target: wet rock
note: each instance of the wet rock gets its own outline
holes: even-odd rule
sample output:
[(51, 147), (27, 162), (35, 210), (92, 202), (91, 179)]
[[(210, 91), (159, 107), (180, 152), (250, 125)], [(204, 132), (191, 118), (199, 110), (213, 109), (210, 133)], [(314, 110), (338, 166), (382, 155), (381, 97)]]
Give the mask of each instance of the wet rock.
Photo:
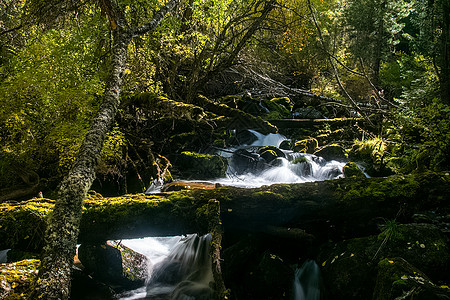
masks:
[(233, 141), (233, 144), (240, 145), (250, 145), (258, 139), (256, 135), (250, 131), (248, 130), (236, 130), (235, 139), (235, 141)]
[(132, 250), (117, 243), (91, 244), (83, 243), (78, 250), (78, 257), (84, 267), (87, 274), (90, 274), (98, 280), (112, 285), (117, 290), (136, 288), (143, 285), (148, 275), (148, 263), (146, 257)]
[(323, 118), (323, 116), (321, 112), (312, 107), (307, 107), (305, 108), (296, 108), (294, 111), (293, 115), (295, 118), (302, 119), (318, 119)]
[(346, 178), (347, 177), (353, 177), (364, 178), (366, 177), (363, 171), (359, 168), (357, 164), (353, 162), (348, 162), (343, 168), (343, 172)]
[(286, 140), (282, 141), (279, 147), (280, 149), (285, 150), (291, 150), (292, 145), (290, 140)]
[(258, 150), (258, 154), (268, 163), (270, 163), (273, 161), (278, 158), (285, 158), (285, 153), (278, 148), (273, 146), (264, 146), (266, 147), (262, 147)]
[(243, 149), (239, 149), (234, 152), (230, 162), (233, 169), (236, 174), (242, 174), (250, 172), (254, 172), (259, 169), (259, 166), (264, 163), (262, 159), (258, 153), (254, 153)]
[(322, 157), (327, 160), (332, 160), (343, 161), (347, 160), (347, 156), (348, 157), (344, 148), (336, 144), (332, 144), (323, 147), (313, 153), (316, 155)]
[(203, 154), (192, 152), (182, 152), (177, 161), (176, 164), (179, 170), (185, 178), (200, 179), (211, 179), (216, 178), (225, 177), (226, 172), (228, 164), (227, 160), (221, 156), (215, 155)]
[(313, 138), (307, 138), (309, 139), (304, 139), (296, 142), (294, 146), (294, 150), (295, 152), (308, 153), (312, 154), (318, 146), (318, 142), (317, 139)]

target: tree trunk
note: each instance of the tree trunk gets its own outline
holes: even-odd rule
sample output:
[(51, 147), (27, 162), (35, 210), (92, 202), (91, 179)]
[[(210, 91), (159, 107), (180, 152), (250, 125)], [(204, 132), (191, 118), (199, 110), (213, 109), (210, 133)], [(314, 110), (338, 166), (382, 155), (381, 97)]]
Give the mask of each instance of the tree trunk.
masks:
[(69, 174), (62, 182), (58, 191), (58, 197), (53, 211), (48, 220), (46, 235), (39, 273), (35, 288), (35, 299), (68, 299), (70, 294), (71, 268), (75, 253), (81, 217), (81, 211), (83, 201), (95, 177), (94, 170), (97, 164), (106, 135), (114, 120), (120, 100), (119, 98), (122, 84), (122, 79), (127, 57), (127, 49), (131, 36), (126, 30), (116, 29), (113, 33), (112, 65), (106, 83), (102, 104), (82, 144), (73, 167)]

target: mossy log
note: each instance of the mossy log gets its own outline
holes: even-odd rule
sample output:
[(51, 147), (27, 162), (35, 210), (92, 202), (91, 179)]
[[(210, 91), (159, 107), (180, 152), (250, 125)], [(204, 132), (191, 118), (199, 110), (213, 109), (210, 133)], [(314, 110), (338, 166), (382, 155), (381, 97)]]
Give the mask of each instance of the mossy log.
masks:
[(336, 126), (340, 127), (345, 125), (354, 124), (358, 122), (366, 122), (361, 118), (335, 118), (333, 119), (283, 119), (271, 120), (270, 122), (279, 128), (310, 128), (321, 125), (327, 124)]
[(228, 129), (254, 129), (264, 134), (274, 133), (278, 133), (278, 128), (268, 122), (264, 120), (260, 117), (256, 117), (250, 114), (238, 109), (229, 107), (229, 106), (222, 104), (215, 103), (205, 97), (200, 95), (196, 99), (196, 103), (200, 106), (209, 111), (219, 116), (226, 116), (213, 120), (220, 127), (224, 127)]
[[(231, 187), (220, 187), (210, 190), (191, 190), (151, 195), (126, 195), (122, 197), (104, 198), (99, 195), (90, 195), (84, 203), (78, 242), (170, 235), (198, 232), (203, 234), (209, 230), (207, 213), (209, 200), (215, 199), (220, 202), (221, 219), (224, 231), (247, 231), (272, 232), (274, 227), (283, 228), (301, 228), (311, 232), (317, 227), (331, 226), (341, 234), (347, 235), (378, 232), (376, 223), (382, 218), (395, 218), (400, 210), (403, 218), (409, 218), (417, 211), (448, 206), (448, 192), (450, 188), (450, 173), (424, 173), (405, 176), (397, 176), (382, 178), (347, 178), (329, 181), (294, 184), (280, 184), (251, 189)], [(52, 201), (44, 199), (33, 199), (19, 204), (1, 204), (0, 209), (0, 249), (7, 248), (38, 249), (42, 244), (42, 233), (45, 226), (45, 219), (52, 206)]]

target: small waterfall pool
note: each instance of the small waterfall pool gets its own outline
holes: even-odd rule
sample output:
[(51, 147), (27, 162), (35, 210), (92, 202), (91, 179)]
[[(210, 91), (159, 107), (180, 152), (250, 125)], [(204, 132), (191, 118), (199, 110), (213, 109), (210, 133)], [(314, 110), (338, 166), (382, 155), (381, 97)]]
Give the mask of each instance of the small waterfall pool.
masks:
[(186, 236), (164, 237), (123, 240), (122, 244), (146, 256), (150, 262), (149, 276), (144, 287), (132, 291), (128, 291), (119, 295), (119, 299), (124, 300), (149, 299), (175, 299), (173, 300), (192, 299), (205, 300), (214, 298), (214, 291), (210, 288), (213, 277), (211, 267), (211, 261), (209, 253), (211, 238), (210, 234), (199, 236), (196, 234), (191, 234)]

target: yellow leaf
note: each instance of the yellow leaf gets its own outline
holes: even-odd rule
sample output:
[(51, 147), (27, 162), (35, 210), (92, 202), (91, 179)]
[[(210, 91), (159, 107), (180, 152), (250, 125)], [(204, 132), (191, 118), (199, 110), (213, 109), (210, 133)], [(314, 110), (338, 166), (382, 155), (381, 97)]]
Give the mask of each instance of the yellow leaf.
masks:
[(442, 285), (439, 287), (448, 289), (450, 288), (446, 285)]
[(131, 74), (131, 70), (127, 68), (124, 70), (125, 75), (126, 74)]
[(395, 262), (391, 260), (387, 261), (392, 264)]
[(322, 266), (325, 266), (327, 261), (324, 261), (322, 264)]

